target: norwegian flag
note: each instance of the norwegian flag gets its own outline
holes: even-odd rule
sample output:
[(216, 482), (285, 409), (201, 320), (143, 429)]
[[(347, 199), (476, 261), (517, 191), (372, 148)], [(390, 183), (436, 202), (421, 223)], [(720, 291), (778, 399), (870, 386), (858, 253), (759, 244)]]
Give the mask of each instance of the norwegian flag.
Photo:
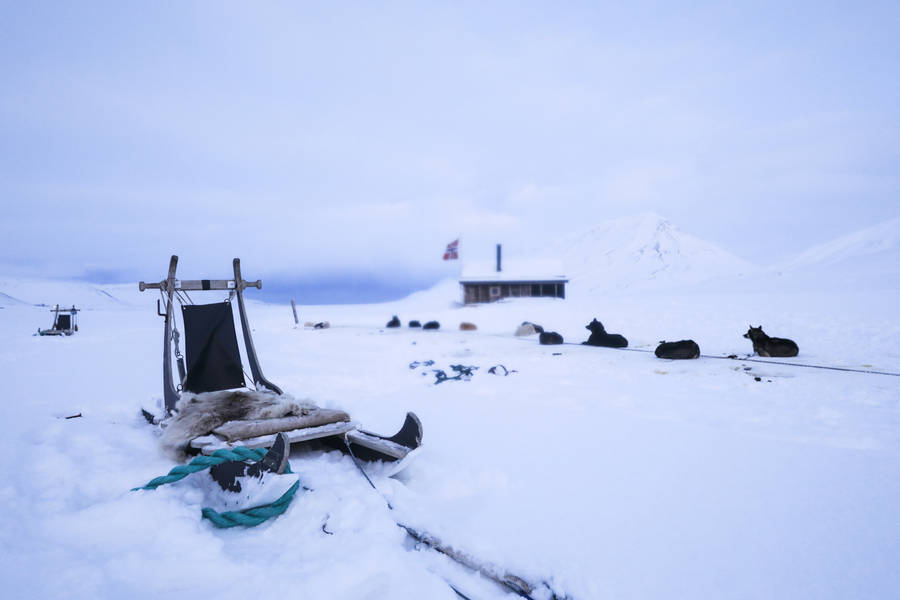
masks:
[(459, 238), (457, 239), (447, 245), (445, 252), (443, 256), (443, 260), (454, 260), (458, 259)]

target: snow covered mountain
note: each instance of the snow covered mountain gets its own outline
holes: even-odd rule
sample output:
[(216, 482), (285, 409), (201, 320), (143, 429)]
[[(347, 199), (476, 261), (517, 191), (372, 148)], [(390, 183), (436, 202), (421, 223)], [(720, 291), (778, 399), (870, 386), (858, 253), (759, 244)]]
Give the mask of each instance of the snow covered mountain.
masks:
[(812, 247), (785, 265), (786, 270), (808, 267), (831, 266), (856, 261), (889, 263), (900, 270), (900, 261), (896, 261), (900, 253), (900, 216), (876, 225), (838, 238), (830, 242)]
[(562, 259), (566, 269), (566, 274), (577, 287), (589, 292), (606, 292), (679, 287), (725, 276), (736, 277), (755, 272), (757, 268), (750, 263), (716, 246), (678, 230), (671, 222), (653, 212), (604, 222), (584, 231), (564, 237), (542, 250), (540, 255)]
[(767, 270), (760, 276), (760, 281), (768, 285), (776, 285), (785, 289), (815, 291), (830, 290), (845, 291), (855, 289), (869, 289), (873, 290), (900, 289), (900, 216), (846, 235), (826, 243), (812, 247), (794, 258)]
[(868, 228), (838, 238), (830, 242), (813, 247), (778, 268), (780, 277), (795, 280), (798, 285), (817, 288), (860, 286), (878, 289), (900, 289), (900, 216)]
[(660, 290), (752, 291), (774, 286), (789, 290), (900, 289), (900, 216), (811, 248), (791, 260), (771, 266), (756, 266), (715, 245), (685, 233), (664, 218), (653, 213), (644, 214), (608, 221), (564, 237), (534, 253), (538, 256), (561, 259), (574, 289), (587, 294)]
[(120, 293), (132, 288), (137, 291), (137, 284), (122, 284), (103, 286), (84, 282), (46, 279), (22, 279), (6, 277), (0, 279), (0, 307), (25, 306), (37, 306), (44, 305), (52, 307), (57, 304), (68, 307), (73, 305), (78, 308), (93, 309), (121, 307), (127, 306), (131, 303), (124, 299)]
[[(531, 276), (541, 274), (564, 275), (570, 279), (572, 292), (589, 295), (619, 292), (670, 291), (750, 291), (775, 286), (788, 290), (900, 289), (900, 216), (809, 249), (793, 259), (777, 265), (761, 267), (744, 260), (715, 245), (683, 232), (665, 218), (651, 212), (601, 223), (582, 231), (567, 235), (546, 246), (526, 253), (521, 272)], [(140, 306), (153, 301), (147, 294), (139, 294), (136, 283), (102, 285), (76, 281), (0, 277), (0, 307), (56, 305), (93, 309)], [(423, 302), (454, 303), (459, 299), (458, 280), (454, 278), (413, 295)], [(516, 259), (504, 259), (504, 276), (515, 272)], [(494, 271), (493, 261), (483, 263), (485, 272)], [(468, 263), (464, 276), (479, 263)], [(552, 270), (539, 266), (553, 263)]]

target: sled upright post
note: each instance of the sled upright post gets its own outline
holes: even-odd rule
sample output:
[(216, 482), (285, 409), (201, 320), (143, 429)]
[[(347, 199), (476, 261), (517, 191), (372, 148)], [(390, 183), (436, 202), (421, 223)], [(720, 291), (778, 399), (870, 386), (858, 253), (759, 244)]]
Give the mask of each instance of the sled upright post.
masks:
[(243, 338), (254, 383), (258, 388), (261, 386), (280, 395), (283, 393), (281, 389), (265, 378), (260, 368), (250, 331), (249, 325), (246, 314), (242, 292), (244, 287), (249, 286), (255, 287), (261, 290), (261, 281), (258, 279), (255, 283), (249, 284), (242, 279), (239, 258), (234, 258), (233, 262), (235, 290), (238, 302), (241, 325), (243, 332)]
[(178, 259), (177, 255), (172, 255), (166, 281), (161, 282), (161, 290), (166, 296), (166, 306), (164, 330), (163, 382), (164, 397), (166, 412), (169, 413), (173, 410), (179, 396), (173, 381), (171, 365), (171, 343), (173, 326), (173, 297), (176, 283), (175, 275)]

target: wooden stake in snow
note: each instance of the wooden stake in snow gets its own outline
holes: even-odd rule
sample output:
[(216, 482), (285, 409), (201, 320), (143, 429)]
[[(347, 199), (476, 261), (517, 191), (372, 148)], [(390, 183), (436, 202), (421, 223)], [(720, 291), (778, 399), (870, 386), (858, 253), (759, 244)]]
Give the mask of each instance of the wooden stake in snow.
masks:
[(295, 325), (298, 325), (299, 323), (296, 307), (294, 300), (292, 298), (291, 302), (291, 306), (295, 323)]

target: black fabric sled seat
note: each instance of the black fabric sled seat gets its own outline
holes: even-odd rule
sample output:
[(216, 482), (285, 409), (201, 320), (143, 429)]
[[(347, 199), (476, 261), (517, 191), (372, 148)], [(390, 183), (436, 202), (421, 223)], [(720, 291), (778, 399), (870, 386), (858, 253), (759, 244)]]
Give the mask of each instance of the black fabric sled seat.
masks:
[(186, 375), (182, 384), (183, 389), (195, 393), (215, 391), (241, 387), (245, 386), (239, 348), (235, 331), (232, 304), (221, 302), (207, 305), (183, 305), (182, 311), (186, 340)]
[[(172, 255), (167, 279), (155, 284), (140, 282), (139, 290), (158, 289), (165, 303), (165, 313), (160, 312), (158, 300), (157, 313), (165, 318), (164, 331), (163, 387), (165, 414), (159, 418), (144, 411), (149, 420), (165, 424), (163, 446), (181, 452), (190, 449), (206, 454), (239, 445), (251, 448), (270, 447), (281, 432), (293, 443), (322, 438), (338, 438), (342, 447), (365, 459), (392, 461), (404, 458), (421, 443), (421, 424), (414, 414), (408, 413), (401, 431), (390, 437), (361, 431), (345, 412), (320, 408), (314, 405), (296, 402), (263, 375), (256, 353), (243, 299), (243, 290), (249, 287), (261, 288), (261, 281), (249, 282), (242, 279), (239, 258), (233, 260), (234, 280), (176, 280), (175, 275), (178, 257)], [(187, 291), (227, 290), (228, 300), (207, 304), (194, 304)], [(185, 345), (185, 356), (180, 353), (179, 344), (180, 334), (173, 305), (180, 303)], [(238, 321), (250, 374), (246, 372), (239, 343), (232, 302), (237, 299)], [(173, 357), (177, 366), (178, 379), (171, 367)]]
[(59, 330), (64, 331), (72, 328), (71, 320), (71, 316), (67, 314), (60, 314), (58, 317), (56, 322), (53, 327), (55, 330)]

